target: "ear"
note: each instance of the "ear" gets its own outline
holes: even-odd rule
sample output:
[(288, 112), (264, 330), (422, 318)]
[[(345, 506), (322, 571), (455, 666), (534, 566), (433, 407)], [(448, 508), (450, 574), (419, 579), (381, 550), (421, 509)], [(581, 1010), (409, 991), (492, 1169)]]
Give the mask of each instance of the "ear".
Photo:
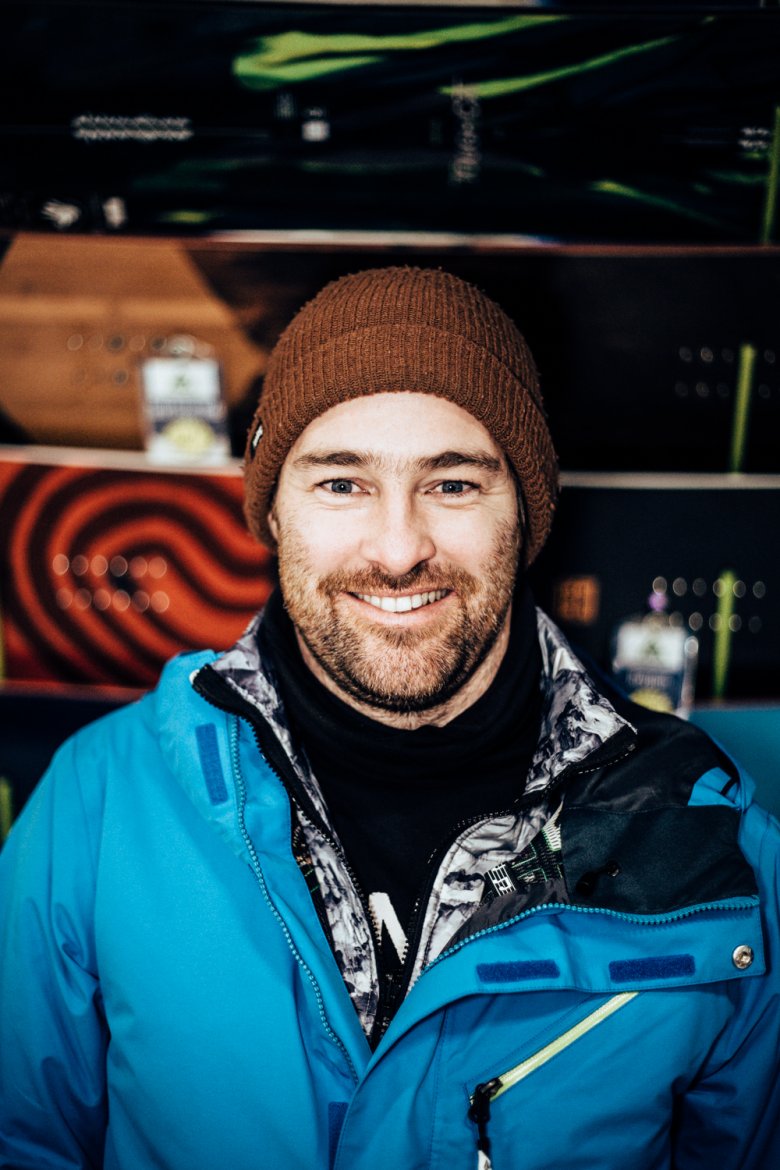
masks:
[(272, 535), (275, 542), (278, 543), (278, 523), (275, 511), (275, 507), (272, 506), (267, 515), (267, 519), (268, 527)]

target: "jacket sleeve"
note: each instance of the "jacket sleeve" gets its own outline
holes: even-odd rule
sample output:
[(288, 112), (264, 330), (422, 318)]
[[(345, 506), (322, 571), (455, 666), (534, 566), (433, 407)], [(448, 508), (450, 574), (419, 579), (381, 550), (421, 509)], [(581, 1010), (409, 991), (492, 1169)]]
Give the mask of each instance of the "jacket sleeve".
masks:
[(78, 760), (88, 758), (91, 736), (82, 734), (61, 747), (50, 769), (15, 824), (0, 855), (0, 1167), (4, 1170), (89, 1170), (102, 1166), (106, 1118), (105, 1060), (106, 1040), (94, 942), (93, 919), (97, 853), (102, 805), (95, 774), (86, 785), (79, 774)]
[(700, 1076), (682, 1097), (676, 1123), (674, 1170), (774, 1170), (780, 1166), (780, 859), (780, 825), (763, 810), (752, 805), (744, 819), (743, 849), (756, 869), (764, 912), (764, 934), (767, 974), (731, 984), (736, 1006), (729, 1026), (721, 1036)]

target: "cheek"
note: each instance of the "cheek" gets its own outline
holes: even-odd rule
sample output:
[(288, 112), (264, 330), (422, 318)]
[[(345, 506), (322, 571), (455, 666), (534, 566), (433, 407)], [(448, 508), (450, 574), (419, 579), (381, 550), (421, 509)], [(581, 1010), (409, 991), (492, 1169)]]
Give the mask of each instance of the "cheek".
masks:
[(351, 537), (349, 524), (343, 522), (345, 518), (336, 516), (318, 517), (315, 523), (310, 517), (299, 523), (294, 513), (287, 513), (278, 520), (278, 549), (280, 570), (284, 570), (285, 564), (320, 576), (345, 568), (354, 557), (354, 541)]
[(508, 516), (497, 516), (481, 511), (468, 517), (461, 515), (453, 518), (453, 522), (441, 526), (436, 538), (437, 549), (440, 559), (454, 563), (474, 573), (478, 574), (493, 562), (514, 556), (517, 542), (517, 532), (516, 521)]

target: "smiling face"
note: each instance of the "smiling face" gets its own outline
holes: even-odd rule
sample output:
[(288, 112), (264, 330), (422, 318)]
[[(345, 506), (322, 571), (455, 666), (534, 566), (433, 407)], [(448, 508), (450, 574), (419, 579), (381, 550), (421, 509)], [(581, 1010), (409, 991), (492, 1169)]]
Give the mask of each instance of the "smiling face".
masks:
[(371, 395), (339, 404), (314, 420), (302, 433), (284, 461), (269, 522), (278, 546), (280, 583), (286, 607), (295, 626), (305, 661), (324, 685), (374, 718), (404, 726), (446, 722), (482, 695), (494, 677), (507, 646), (512, 591), (520, 557), (516, 487), (505, 457), (483, 425), (459, 406), (436, 396), (411, 392)]

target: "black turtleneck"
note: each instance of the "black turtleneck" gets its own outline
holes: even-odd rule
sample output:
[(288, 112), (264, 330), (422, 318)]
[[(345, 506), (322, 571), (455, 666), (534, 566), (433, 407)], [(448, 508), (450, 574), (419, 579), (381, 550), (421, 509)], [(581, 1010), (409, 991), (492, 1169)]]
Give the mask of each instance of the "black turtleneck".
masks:
[(303, 662), (293, 628), (277, 591), (269, 602), (259, 631), (263, 653), (272, 657), (292, 734), (305, 750), (347, 858), (372, 912), (380, 943), (380, 961), (385, 971), (400, 968), (400, 931), (388, 920), (394, 913), (405, 937), (412, 926), (414, 906), (428, 882), (434, 856), (452, 842), (460, 824), (509, 808), (522, 795), (525, 779), (538, 739), (541, 701), (539, 686), (541, 662), (533, 600), (528, 587), (520, 587), (514, 601), (508, 650), (489, 689), (470, 707), (444, 726), (424, 726), (412, 731), (390, 727), (354, 709), (323, 686)]

